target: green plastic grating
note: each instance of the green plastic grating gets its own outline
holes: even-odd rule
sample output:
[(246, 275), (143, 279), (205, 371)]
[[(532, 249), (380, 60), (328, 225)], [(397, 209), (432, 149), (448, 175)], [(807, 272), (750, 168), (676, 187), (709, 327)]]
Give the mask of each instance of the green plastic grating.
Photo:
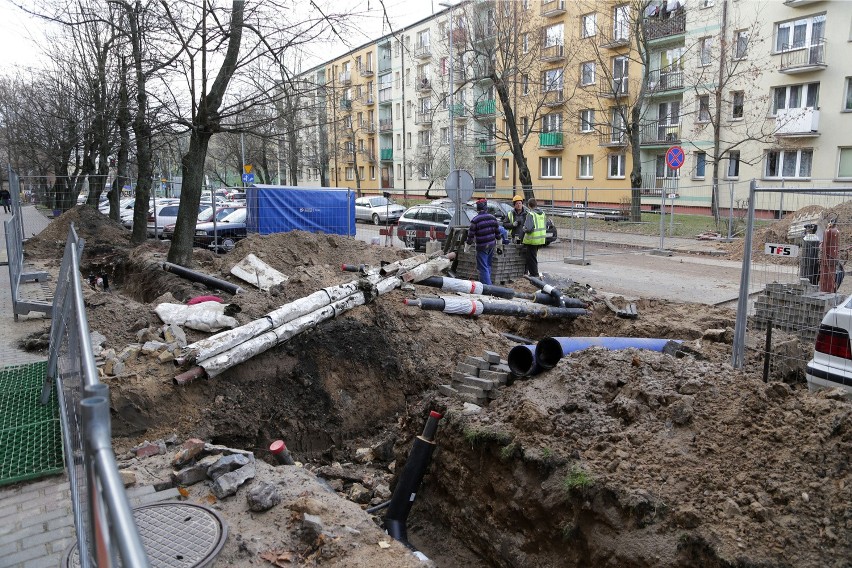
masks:
[(62, 472), (64, 468), (58, 403), (53, 391), (49, 403), (43, 406), (39, 401), (47, 367), (46, 361), (32, 364), (0, 368), (0, 486)]

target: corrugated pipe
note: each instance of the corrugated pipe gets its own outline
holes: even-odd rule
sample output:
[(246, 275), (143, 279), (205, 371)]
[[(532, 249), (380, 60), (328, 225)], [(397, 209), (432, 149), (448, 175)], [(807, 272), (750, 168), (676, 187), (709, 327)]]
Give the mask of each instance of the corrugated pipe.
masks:
[(601, 347), (611, 350), (620, 350), (634, 348), (661, 352), (669, 343), (681, 344), (680, 340), (650, 338), (610, 337), (548, 337), (539, 341), (535, 348), (535, 359), (538, 366), (543, 370), (552, 369), (562, 357), (570, 353), (595, 346)]
[(212, 288), (225, 291), (235, 295), (244, 290), (239, 286), (221, 279), (211, 276), (165, 261), (162, 265), (163, 270), (173, 273), (186, 279), (204, 284)]

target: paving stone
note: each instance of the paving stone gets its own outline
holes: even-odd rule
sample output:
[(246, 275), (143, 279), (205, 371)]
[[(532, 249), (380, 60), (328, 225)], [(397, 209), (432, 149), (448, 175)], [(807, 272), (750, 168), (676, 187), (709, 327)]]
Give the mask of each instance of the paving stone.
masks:
[(469, 356), (465, 359), (464, 363), (475, 367), (479, 369), (488, 369), (490, 364), (489, 362), (484, 359), (480, 357)]
[(456, 371), (469, 375), (478, 376), (479, 370), (480, 370), (478, 366), (471, 365), (466, 363), (459, 363), (456, 367)]
[(501, 358), (499, 354), (495, 352), (491, 351), (485, 351), (483, 358), (490, 364), (500, 364)]
[(448, 396), (454, 396), (458, 394), (458, 391), (450, 385), (439, 385), (438, 389), (443, 395)]
[(471, 395), (478, 398), (486, 398), (486, 391), (480, 388), (463, 384), (458, 384), (457, 390), (459, 394), (466, 394)]
[(479, 376), (479, 378), (485, 379), (497, 382), (503, 385), (507, 384), (508, 378), (508, 373), (499, 372), (487, 370), (481, 370)]
[(477, 377), (467, 376), (461, 381), (466, 385), (479, 388), (484, 391), (491, 390), (494, 386), (494, 381)]

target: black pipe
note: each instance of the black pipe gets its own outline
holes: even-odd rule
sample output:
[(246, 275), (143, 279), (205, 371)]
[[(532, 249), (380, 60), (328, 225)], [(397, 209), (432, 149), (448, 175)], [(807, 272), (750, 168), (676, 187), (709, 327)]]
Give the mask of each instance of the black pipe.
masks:
[[(508, 299), (512, 299), (518, 295), (518, 292), (510, 288), (500, 286), (484, 284), (477, 281), (467, 280), (437, 276), (432, 276), (416, 283), (417, 284), (444, 289), (445, 283), (448, 287), (448, 291), (456, 292), (475, 293)], [(470, 286), (469, 290), (460, 286)], [(451, 285), (456, 283), (456, 287)], [(481, 291), (477, 289), (481, 287)]]
[(531, 345), (535, 343), (533, 340), (516, 335), (505, 332), (501, 334), (508, 339), (513, 342), (522, 344), (527, 345)]
[(430, 413), (422, 434), (415, 438), (408, 460), (396, 486), (384, 517), (384, 525), (389, 535), (409, 548), (415, 550), (413, 546), (408, 542), (407, 535), (406, 521), (416, 497), (416, 493), (420, 486), (429, 464), (436, 445), (434, 439), (438, 422), (443, 416), (434, 410)]
[(507, 357), (508, 365), (512, 373), (519, 377), (524, 377), (537, 374), (543, 370), (538, 364), (535, 355), (536, 346), (529, 344), (526, 345), (519, 345), (512, 348)]
[(479, 300), (470, 300), (459, 298), (449, 298), (452, 303), (448, 307), (446, 298), (421, 298), (405, 300), (406, 305), (417, 306), (425, 310), (441, 311), (461, 315), (481, 315), (531, 316), (546, 317), (568, 317), (572, 318), (582, 316), (588, 313), (585, 309), (556, 307), (534, 304), (513, 303), (505, 302), (487, 302)]
[(545, 293), (557, 299), (562, 297), (562, 292), (557, 288), (553, 286), (548, 284), (542, 280), (533, 276), (525, 275), (526, 279)]
[(768, 383), (771, 359), (771, 347), (772, 337), (773, 321), (769, 320), (767, 323), (767, 327), (765, 341), (764, 366), (763, 367), (763, 382)]
[(162, 266), (165, 271), (170, 272), (192, 281), (201, 283), (213, 288), (225, 291), (235, 295), (243, 291), (241, 287), (226, 281), (168, 262), (164, 262)]

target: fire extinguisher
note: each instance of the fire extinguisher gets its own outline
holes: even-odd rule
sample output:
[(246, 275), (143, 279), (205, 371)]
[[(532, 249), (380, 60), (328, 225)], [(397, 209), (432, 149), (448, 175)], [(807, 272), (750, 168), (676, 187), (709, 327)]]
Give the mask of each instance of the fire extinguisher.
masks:
[(836, 275), (836, 271), (839, 252), (839, 231), (836, 227), (836, 219), (829, 221), (829, 225), (824, 234), (821, 250), (819, 287), (821, 292), (835, 293), (839, 285)]

